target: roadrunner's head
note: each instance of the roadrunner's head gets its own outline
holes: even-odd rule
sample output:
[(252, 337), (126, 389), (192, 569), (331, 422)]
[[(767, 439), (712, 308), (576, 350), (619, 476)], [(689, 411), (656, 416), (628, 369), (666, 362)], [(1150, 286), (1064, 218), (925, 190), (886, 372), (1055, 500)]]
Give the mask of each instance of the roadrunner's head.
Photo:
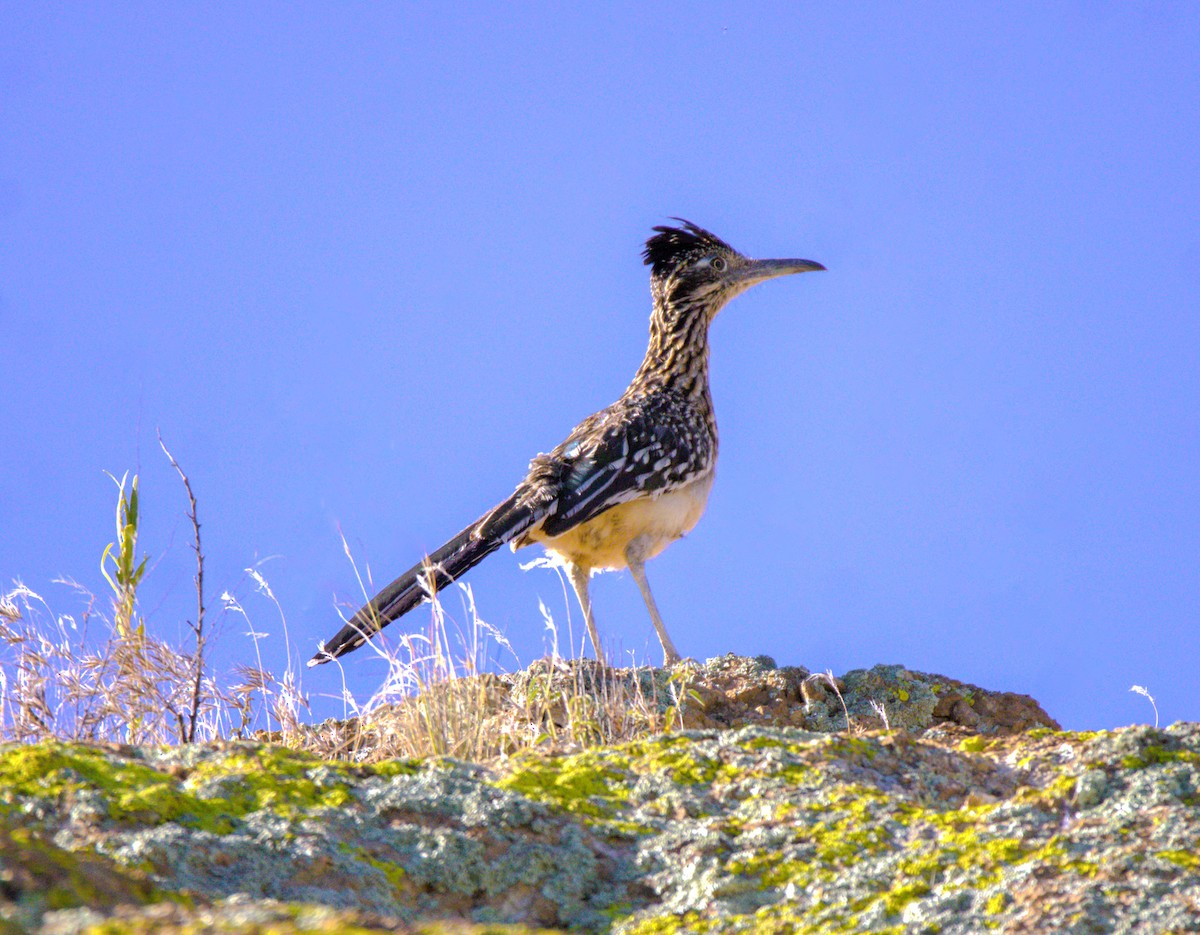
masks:
[(757, 260), (744, 256), (714, 234), (679, 218), (680, 227), (657, 226), (656, 234), (647, 241), (643, 255), (645, 264), (651, 267), (651, 287), (656, 307), (704, 307), (710, 321), (726, 303), (752, 286), (768, 279), (802, 272), (825, 270), (823, 264), (803, 259), (779, 259)]

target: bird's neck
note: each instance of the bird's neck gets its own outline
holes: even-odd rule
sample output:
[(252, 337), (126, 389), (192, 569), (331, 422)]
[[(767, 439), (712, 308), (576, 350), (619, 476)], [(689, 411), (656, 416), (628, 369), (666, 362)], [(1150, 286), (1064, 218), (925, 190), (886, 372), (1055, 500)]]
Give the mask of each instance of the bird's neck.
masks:
[(670, 302), (656, 301), (651, 317), (649, 342), (645, 357), (631, 385), (630, 390), (671, 390), (694, 400), (699, 404), (711, 407), (708, 385), (709, 350), (708, 327), (712, 317), (709, 308), (702, 303)]

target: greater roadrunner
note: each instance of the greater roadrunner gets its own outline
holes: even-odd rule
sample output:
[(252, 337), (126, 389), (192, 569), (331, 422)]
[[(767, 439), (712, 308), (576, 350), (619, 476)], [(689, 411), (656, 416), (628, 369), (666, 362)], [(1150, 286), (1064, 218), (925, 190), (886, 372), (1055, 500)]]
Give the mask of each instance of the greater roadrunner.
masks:
[(660, 226), (646, 243), (643, 258), (651, 270), (652, 310), (648, 350), (638, 371), (619, 401), (585, 419), (550, 453), (537, 455), (512, 495), (386, 587), (367, 604), (311, 659), (310, 666), (326, 662), (358, 647), (385, 626), (418, 605), (429, 594), (448, 585), (506, 542), (514, 549), (536, 542), (563, 561), (581, 606), (596, 658), (603, 664), (605, 659), (593, 617), (587, 582), (594, 571), (628, 568), (639, 586), (669, 665), (681, 659), (666, 629), (647, 582), (643, 564), (693, 528), (702, 514), (713, 482), (718, 449), (718, 436), (709, 388), (708, 326), (726, 303), (756, 283), (780, 276), (824, 269), (820, 263), (799, 259), (752, 260), (697, 225), (679, 219), (681, 227)]

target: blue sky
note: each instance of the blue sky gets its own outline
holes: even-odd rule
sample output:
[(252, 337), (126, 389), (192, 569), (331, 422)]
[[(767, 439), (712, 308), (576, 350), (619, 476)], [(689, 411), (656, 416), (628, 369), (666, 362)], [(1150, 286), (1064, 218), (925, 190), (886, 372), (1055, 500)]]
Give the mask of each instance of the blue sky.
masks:
[[(263, 661), (278, 671), (287, 663), (278, 616), (242, 571), (257, 566), (278, 596), (297, 659), (338, 628), (334, 600), (360, 597), (338, 530), (381, 585), (509, 493), (532, 456), (621, 393), (643, 354), (650, 297), (638, 250), (651, 228), (673, 214), (695, 220), (753, 256), (809, 256), (830, 271), (769, 283), (736, 300), (714, 325), (712, 381), (723, 444), (717, 482), (703, 522), (647, 569), (679, 650), (701, 658), (732, 651), (838, 672), (886, 661), (1035, 696), (1069, 728), (1113, 727), (1153, 716), (1129, 685), (1149, 686), (1166, 720), (1200, 718), (1200, 65), (1200, 8), (1192, 4), (711, 4), (671, 7), (199, 5), (0, 5), (0, 408), (0, 583), (20, 578), (62, 613), (79, 613), (79, 598), (51, 580), (65, 574), (102, 594), (98, 557), (112, 537), (113, 473), (140, 471), (149, 571), (141, 609), (157, 633), (173, 639), (192, 609), (185, 497), (154, 436), (160, 429), (198, 494), (212, 604), (223, 589), (239, 595), (265, 640)], [(498, 554), (469, 575), (482, 617), (505, 632), (525, 664), (546, 648), (538, 598), (565, 624), (569, 606), (552, 571), (518, 569), (530, 551)], [(598, 625), (611, 650), (658, 661), (658, 647), (635, 584), (626, 572), (594, 580)], [(216, 664), (253, 660), (243, 620), (225, 618)], [(379, 682), (381, 664), (362, 650), (346, 660), (351, 685), (364, 696)], [(334, 668), (305, 672), (304, 689), (316, 698), (341, 690)], [(422, 629), (421, 610), (391, 628)]]

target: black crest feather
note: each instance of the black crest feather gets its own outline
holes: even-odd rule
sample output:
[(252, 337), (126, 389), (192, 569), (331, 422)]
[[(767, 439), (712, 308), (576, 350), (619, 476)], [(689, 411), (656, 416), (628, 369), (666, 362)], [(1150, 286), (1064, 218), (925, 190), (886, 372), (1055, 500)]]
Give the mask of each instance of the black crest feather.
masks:
[(681, 223), (681, 227), (657, 226), (652, 229), (658, 233), (647, 240), (643, 254), (644, 263), (652, 267), (652, 274), (657, 276), (695, 257), (709, 253), (716, 249), (733, 250), (728, 244), (715, 235), (682, 218), (673, 218)]

